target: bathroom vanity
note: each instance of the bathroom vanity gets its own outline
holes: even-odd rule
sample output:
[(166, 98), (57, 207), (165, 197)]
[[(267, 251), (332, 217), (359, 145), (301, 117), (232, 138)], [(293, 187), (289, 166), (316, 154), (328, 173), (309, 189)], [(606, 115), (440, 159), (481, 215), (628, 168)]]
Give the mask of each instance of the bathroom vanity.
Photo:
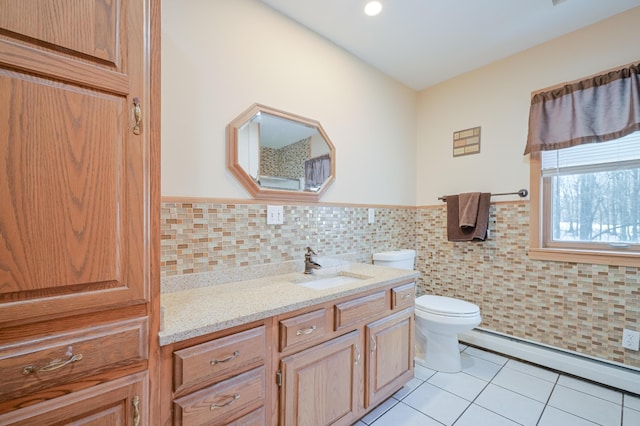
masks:
[(220, 424), (247, 425), (350, 425), (413, 378), (414, 305), (416, 272), (352, 263), (346, 271), (325, 276), (306, 276), (301, 273), (283, 274), (257, 279), (226, 283), (163, 294), (164, 328), (160, 333), (161, 355), (162, 424), (189, 425)]

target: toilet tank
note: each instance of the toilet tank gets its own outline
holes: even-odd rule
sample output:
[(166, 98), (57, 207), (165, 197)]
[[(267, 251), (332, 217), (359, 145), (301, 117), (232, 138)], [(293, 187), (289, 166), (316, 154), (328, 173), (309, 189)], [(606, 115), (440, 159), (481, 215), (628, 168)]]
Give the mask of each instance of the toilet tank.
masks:
[(403, 269), (414, 270), (414, 262), (416, 254), (415, 250), (409, 249), (402, 249), (404, 250), (399, 250), (376, 253), (373, 256), (373, 261), (374, 265)]

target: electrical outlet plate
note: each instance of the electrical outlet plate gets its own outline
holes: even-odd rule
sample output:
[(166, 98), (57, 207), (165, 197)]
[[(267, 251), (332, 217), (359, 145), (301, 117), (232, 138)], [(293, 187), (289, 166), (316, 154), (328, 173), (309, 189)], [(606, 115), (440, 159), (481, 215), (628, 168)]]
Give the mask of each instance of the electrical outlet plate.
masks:
[(624, 329), (622, 339), (622, 347), (628, 349), (637, 351), (640, 350), (640, 332), (632, 331), (633, 330)]
[(283, 224), (284, 219), (283, 206), (279, 206), (267, 205), (267, 224)]
[(373, 224), (375, 221), (375, 209), (373, 208), (369, 208), (368, 211), (368, 222), (369, 224)]

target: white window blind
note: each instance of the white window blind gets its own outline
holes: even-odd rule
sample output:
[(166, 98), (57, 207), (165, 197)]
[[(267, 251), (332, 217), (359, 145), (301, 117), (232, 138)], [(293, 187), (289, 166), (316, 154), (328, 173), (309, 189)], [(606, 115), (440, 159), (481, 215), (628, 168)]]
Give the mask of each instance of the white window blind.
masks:
[(621, 167), (625, 168), (630, 167), (639, 167), (633, 163), (640, 162), (640, 130), (617, 140), (599, 143), (586, 144), (558, 150), (541, 152), (541, 167), (543, 176), (547, 176), (564, 172), (577, 171), (585, 166), (589, 166), (592, 171), (595, 165), (603, 165), (602, 169), (615, 169)]

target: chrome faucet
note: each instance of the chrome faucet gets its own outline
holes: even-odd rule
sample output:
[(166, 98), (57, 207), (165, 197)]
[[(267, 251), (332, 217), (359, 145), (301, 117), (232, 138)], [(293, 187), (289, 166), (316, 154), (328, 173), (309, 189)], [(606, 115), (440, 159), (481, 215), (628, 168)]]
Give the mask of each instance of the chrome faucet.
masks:
[(314, 261), (311, 257), (312, 255), (316, 255), (316, 254), (311, 247), (306, 247), (305, 260), (305, 268), (304, 273), (307, 274), (314, 274), (313, 270), (316, 269), (320, 269), (321, 265)]

